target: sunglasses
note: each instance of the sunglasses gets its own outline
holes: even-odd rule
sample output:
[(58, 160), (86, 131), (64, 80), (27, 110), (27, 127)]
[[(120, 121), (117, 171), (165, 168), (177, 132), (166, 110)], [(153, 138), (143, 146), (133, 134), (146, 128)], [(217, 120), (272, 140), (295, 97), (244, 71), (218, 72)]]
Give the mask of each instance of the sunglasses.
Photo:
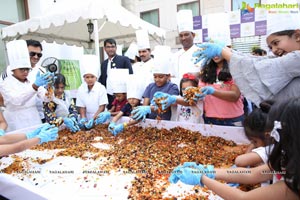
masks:
[(30, 57), (34, 57), (36, 54), (39, 58), (42, 57), (42, 53), (30, 52), (29, 53)]

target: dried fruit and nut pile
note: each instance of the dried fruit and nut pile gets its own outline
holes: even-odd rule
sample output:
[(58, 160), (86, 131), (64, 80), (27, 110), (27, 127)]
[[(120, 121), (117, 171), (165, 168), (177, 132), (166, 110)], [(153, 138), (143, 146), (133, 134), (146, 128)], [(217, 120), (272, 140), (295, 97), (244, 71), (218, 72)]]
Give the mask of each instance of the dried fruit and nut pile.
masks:
[(201, 88), (199, 87), (190, 87), (183, 91), (184, 95), (185, 98), (190, 105), (193, 105), (194, 104), (194, 100), (196, 96), (196, 94), (201, 94), (202, 92), (201, 93)]
[[(65, 149), (56, 154), (56, 156), (71, 156), (86, 159), (97, 159), (107, 157), (107, 164), (99, 166), (99, 170), (108, 171), (115, 170), (113, 171), (124, 170), (131, 171), (136, 174), (131, 187), (128, 187), (129, 193), (128, 199), (163, 199), (163, 194), (169, 185), (168, 180), (170, 173), (175, 167), (188, 161), (198, 162), (204, 164), (212, 164), (216, 167), (228, 167), (232, 165), (234, 160), (238, 155), (243, 153), (247, 145), (241, 145), (237, 146), (234, 142), (225, 140), (219, 137), (205, 137), (196, 132), (177, 127), (169, 130), (165, 129), (159, 129), (151, 127), (147, 128), (143, 128), (135, 126), (129, 127), (122, 133), (115, 137), (107, 131), (107, 125), (99, 125), (89, 131), (80, 131), (74, 134), (66, 130), (59, 131), (59, 137), (55, 142), (51, 142), (36, 146), (34, 149), (38, 150), (53, 149)], [(102, 143), (108, 144), (112, 147), (106, 150), (96, 148), (91, 144), (96, 142), (95, 137), (101, 138)], [(186, 197), (188, 199), (196, 196), (200, 199), (206, 199), (207, 196), (198, 196), (197, 193)], [(194, 191), (204, 190), (198, 186), (194, 186)], [(93, 153), (93, 157), (86, 157), (85, 153)], [(5, 172), (12, 172), (9, 168)]]

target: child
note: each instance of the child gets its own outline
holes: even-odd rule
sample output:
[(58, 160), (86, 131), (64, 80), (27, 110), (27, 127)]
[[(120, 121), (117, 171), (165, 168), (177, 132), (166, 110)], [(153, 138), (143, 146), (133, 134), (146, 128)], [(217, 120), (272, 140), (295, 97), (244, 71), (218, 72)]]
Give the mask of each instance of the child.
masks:
[(9, 155), (10, 154), (17, 153), (32, 147), (33, 146), (37, 144), (41, 144), (45, 142), (54, 141), (58, 136), (58, 128), (53, 125), (48, 124), (44, 124), (35, 130), (31, 132), (24, 134), (20, 133), (12, 134), (5, 135), (0, 137), (0, 157)]
[[(206, 166), (194, 163), (186, 163), (182, 166), (177, 167), (168, 180), (175, 184), (178, 180), (186, 184), (193, 185), (206, 185), (211, 190), (222, 198), (227, 199), (285, 199), (298, 200), (300, 197), (300, 174), (299, 163), (300, 142), (299, 138), (300, 122), (300, 98), (293, 98), (290, 100), (279, 103), (275, 103), (272, 107), (268, 115), (266, 131), (271, 131), (270, 135), (274, 140), (274, 147), (269, 157), (268, 163), (254, 168), (214, 169), (212, 165)], [(236, 188), (232, 188), (220, 182), (212, 179), (223, 180), (229, 182), (237, 182), (245, 184), (257, 184), (257, 183), (273, 179), (273, 184), (268, 186), (254, 189), (248, 192), (242, 191)]]
[(114, 95), (114, 100), (113, 100), (111, 109), (108, 111), (111, 112), (112, 117), (113, 116), (117, 115), (125, 105), (127, 102), (126, 92), (127, 92), (126, 84), (128, 73), (129, 72), (128, 69), (115, 69), (111, 75), (112, 76), (112, 80), (114, 80), (111, 85)]
[(129, 75), (129, 77), (127, 83), (127, 98), (128, 102), (121, 110), (112, 120), (109, 125), (108, 130), (114, 134), (115, 135), (116, 135), (121, 132), (128, 126), (138, 123), (138, 121), (134, 120), (130, 120), (129, 122), (116, 125), (116, 122), (123, 116), (131, 116), (131, 113), (134, 108), (141, 105), (140, 100), (141, 102), (143, 92), (145, 88), (143, 82), (145, 80), (140, 79), (137, 75)]
[(60, 125), (63, 122), (72, 132), (76, 132), (80, 130), (77, 122), (78, 116), (77, 108), (76, 107), (71, 97), (70, 96), (69, 92), (65, 91), (66, 81), (65, 77), (61, 74), (57, 74), (55, 75), (54, 90), (54, 96), (52, 100), (52, 101), (43, 103), (44, 113), (46, 122), (52, 124), (56, 125)]
[(258, 106), (260, 102), (266, 99), (283, 100), (293, 97), (299, 97), (300, 91), (300, 69), (299, 65), (300, 61), (300, 24), (299, 26), (300, 16), (297, 10), (296, 13), (282, 14), (282, 15), (271, 13), (267, 15), (268, 19), (267, 28), (267, 43), (270, 49), (277, 58), (264, 56), (254, 56), (240, 53), (232, 50), (219, 43), (204, 43), (199, 45), (200, 50), (193, 55), (197, 57), (199, 56), (198, 61), (205, 59), (204, 63), (216, 56), (221, 56), (227, 60), (230, 63), (229, 68), (235, 82), (240, 89), (242, 94), (249, 100)]
[(155, 111), (158, 109), (153, 106), (150, 106), (150, 101), (153, 97), (156, 92), (162, 92), (167, 93), (171, 95), (178, 95), (179, 93), (178, 86), (175, 84), (170, 82), (170, 71), (169, 67), (171, 63), (170, 60), (171, 56), (170, 55), (169, 48), (165, 46), (159, 46), (154, 50), (155, 54), (154, 57), (154, 62), (155, 66), (153, 70), (154, 83), (149, 84), (146, 89), (143, 95), (144, 99), (143, 106), (140, 106), (132, 112), (134, 120), (139, 120), (143, 118), (148, 114), (148, 118), (152, 119), (156, 119), (158, 116), (162, 120), (171, 120), (171, 109), (168, 109), (165, 113), (159, 114)]
[(77, 93), (76, 104), (79, 108), (80, 119), (79, 124), (81, 128), (85, 127), (87, 129), (91, 129), (94, 124), (94, 119), (98, 118), (99, 113), (103, 112), (107, 103), (108, 103), (107, 94), (105, 87), (101, 83), (97, 82), (98, 72), (96, 68), (97, 64), (93, 62), (95, 60), (89, 59), (88, 61), (88, 57), (86, 57), (85, 64), (84, 69), (85, 67), (85, 71), (83, 74), (84, 82), (79, 88)]
[[(155, 106), (157, 106), (158, 105), (154, 101), (158, 98), (164, 97), (166, 99), (162, 101), (161, 100), (162, 108), (168, 108), (168, 107), (177, 103), (177, 114), (175, 118), (175, 122), (176, 121), (195, 123), (204, 123), (202, 115), (203, 113), (203, 106), (202, 101), (198, 101), (197, 103), (193, 103), (193, 105), (191, 105), (187, 102), (184, 101), (182, 97), (165, 94), (167, 93), (158, 92), (156, 93), (155, 93), (152, 101)], [(198, 85), (198, 80), (195, 75), (186, 72), (180, 82), (180, 95), (183, 96), (182, 95), (184, 91), (187, 87), (197, 87)]]
[(27, 79), (28, 75), (31, 70), (30, 58), (29, 57), (27, 45), (24, 40), (16, 40), (8, 43), (7, 46), (8, 56), (10, 64), (10, 68), (14, 74), (12, 76), (8, 76), (0, 85), (0, 92), (3, 96), (5, 107), (3, 114), (7, 122), (8, 126), (7, 131), (12, 131), (31, 126), (37, 125), (42, 123), (36, 104), (37, 97), (45, 101), (48, 101), (46, 94), (47, 92), (44, 87), (53, 81), (53, 75), (49, 72), (43, 74), (40, 72), (37, 73), (36, 78), (34, 83), (32, 83)]
[(246, 136), (250, 140), (252, 144), (255, 149), (252, 149), (252, 152), (249, 152), (245, 154), (238, 156), (235, 160), (235, 165), (239, 167), (255, 166), (259, 165), (263, 163), (267, 164), (268, 157), (267, 153), (270, 148), (270, 146), (266, 146), (268, 142), (268, 137), (266, 134), (265, 129), (267, 118), (267, 114), (269, 111), (273, 102), (274, 101), (265, 101), (260, 104), (260, 108), (257, 108), (246, 117), (243, 123), (244, 128)]

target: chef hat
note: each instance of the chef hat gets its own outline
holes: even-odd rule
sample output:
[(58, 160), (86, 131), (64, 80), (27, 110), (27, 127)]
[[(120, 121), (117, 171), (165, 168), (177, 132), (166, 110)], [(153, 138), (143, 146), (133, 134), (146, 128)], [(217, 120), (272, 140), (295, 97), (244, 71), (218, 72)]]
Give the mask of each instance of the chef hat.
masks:
[(192, 10), (181, 10), (177, 12), (177, 22), (178, 32), (180, 33), (186, 31), (191, 32), (195, 31), (193, 29), (193, 19)]
[(146, 86), (145, 82), (141, 77), (134, 74), (130, 74), (128, 77), (127, 82), (127, 99), (130, 98), (135, 98), (141, 100), (144, 92), (146, 88)]
[(83, 75), (84, 76), (87, 74), (91, 74), (97, 77), (99, 77), (99, 61), (97, 56), (95, 55), (84, 55), (82, 59), (82, 63), (83, 71), (84, 72)]
[(111, 82), (111, 88), (112, 86), (113, 93), (125, 93), (127, 92), (127, 88), (126, 86), (129, 73), (129, 70), (127, 69), (114, 69), (110, 75), (111, 76), (111, 80), (113, 80), (112, 84)]
[(139, 55), (138, 54), (138, 47), (136, 43), (132, 42), (126, 52), (125, 55), (126, 56), (132, 60), (135, 60), (135, 56)]
[(146, 30), (138, 30), (136, 31), (136, 35), (138, 50), (149, 49), (150, 47), (150, 45), (148, 33)]
[(172, 57), (171, 49), (169, 46), (165, 46), (160, 45), (156, 46), (153, 52), (154, 58), (154, 66), (153, 71), (152, 69), (153, 74), (170, 74), (171, 72), (171, 55)]
[(13, 40), (15, 41), (8, 42), (7, 45), (7, 51), (10, 68), (12, 70), (18, 69), (21, 68), (31, 68), (31, 66), (29, 54), (26, 41), (24, 40)]
[[(289, 8), (286, 13), (276, 13), (268, 12), (267, 15), (267, 36), (271, 35), (270, 34), (286, 30), (293, 30), (300, 29), (300, 16), (298, 8), (299, 7), (295, 8), (294, 12), (292, 12), (292, 8)], [(268, 3), (286, 3), (286, 1), (280, 0), (269, 0)], [(293, 2), (292, 0), (287, 2), (290, 4), (297, 4), (297, 1), (294, 0)]]

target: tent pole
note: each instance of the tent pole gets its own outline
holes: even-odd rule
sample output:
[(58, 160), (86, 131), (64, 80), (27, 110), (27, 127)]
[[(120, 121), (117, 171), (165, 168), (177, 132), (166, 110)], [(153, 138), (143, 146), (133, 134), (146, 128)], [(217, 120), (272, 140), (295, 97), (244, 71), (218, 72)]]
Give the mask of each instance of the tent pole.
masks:
[(95, 53), (96, 55), (99, 59), (99, 65), (100, 63), (100, 59), (99, 44), (99, 37), (98, 26), (97, 19), (95, 19), (93, 20), (94, 28), (94, 35), (95, 49)]

